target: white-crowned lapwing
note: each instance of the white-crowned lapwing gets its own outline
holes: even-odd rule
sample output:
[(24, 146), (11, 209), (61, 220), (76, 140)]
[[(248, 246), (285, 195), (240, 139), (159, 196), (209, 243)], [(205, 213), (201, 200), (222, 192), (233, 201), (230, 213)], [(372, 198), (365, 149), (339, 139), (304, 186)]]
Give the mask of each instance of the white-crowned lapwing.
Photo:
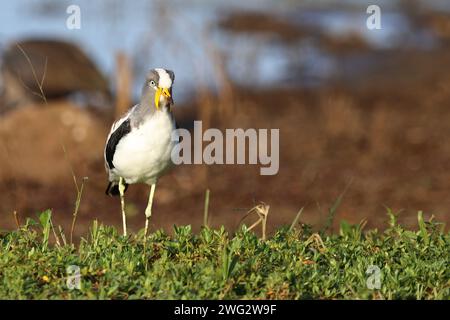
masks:
[(120, 195), (123, 224), (123, 234), (127, 234), (125, 209), (124, 204), (124, 194), (129, 184), (144, 183), (150, 186), (150, 191), (146, 210), (145, 235), (147, 235), (149, 218), (152, 212), (152, 204), (157, 180), (172, 166), (171, 153), (173, 148), (177, 141), (172, 135), (176, 133), (176, 123), (170, 109), (173, 105), (172, 92), (172, 87), (174, 80), (174, 73), (169, 70), (157, 68), (150, 71), (147, 76), (143, 88), (140, 102), (132, 108), (122, 117), (113, 124), (104, 149), (105, 166), (109, 177), (109, 184), (106, 191), (107, 195)]

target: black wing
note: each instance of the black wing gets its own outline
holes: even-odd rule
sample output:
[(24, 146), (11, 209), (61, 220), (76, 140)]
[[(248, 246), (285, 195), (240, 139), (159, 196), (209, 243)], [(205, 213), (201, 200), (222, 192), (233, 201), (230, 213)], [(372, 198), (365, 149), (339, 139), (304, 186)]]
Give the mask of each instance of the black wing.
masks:
[(127, 119), (111, 134), (107, 142), (107, 144), (105, 150), (105, 158), (110, 169), (114, 169), (113, 160), (117, 145), (122, 138), (128, 134), (131, 130), (130, 119)]

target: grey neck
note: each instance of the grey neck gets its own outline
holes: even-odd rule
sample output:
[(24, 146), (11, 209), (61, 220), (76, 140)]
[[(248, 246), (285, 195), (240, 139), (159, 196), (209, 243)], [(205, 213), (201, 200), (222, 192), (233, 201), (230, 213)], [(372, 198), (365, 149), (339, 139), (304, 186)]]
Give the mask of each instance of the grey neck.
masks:
[(154, 114), (155, 110), (156, 109), (149, 104), (150, 103), (144, 103), (146, 102), (142, 101), (137, 105), (136, 105), (131, 115), (130, 119), (132, 122), (132, 126), (138, 126), (143, 122), (149, 117), (150, 117)]
[(160, 112), (162, 111), (167, 112), (169, 109), (169, 105), (164, 105), (160, 104), (160, 111), (157, 111), (154, 103), (155, 93), (153, 89), (149, 89), (144, 86), (141, 96), (140, 103), (134, 107), (134, 109), (130, 117), (132, 127), (137, 127), (148, 118), (153, 116), (156, 112)]

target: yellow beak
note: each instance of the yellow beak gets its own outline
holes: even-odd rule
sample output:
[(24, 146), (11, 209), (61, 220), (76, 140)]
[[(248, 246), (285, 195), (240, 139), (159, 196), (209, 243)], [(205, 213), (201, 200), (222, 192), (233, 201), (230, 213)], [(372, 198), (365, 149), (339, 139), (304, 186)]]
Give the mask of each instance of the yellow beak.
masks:
[(171, 95), (168, 89), (166, 88), (162, 88), (158, 87), (155, 94), (155, 98), (154, 102), (157, 110), (159, 109), (159, 105), (161, 93), (166, 99), (170, 99), (171, 97)]

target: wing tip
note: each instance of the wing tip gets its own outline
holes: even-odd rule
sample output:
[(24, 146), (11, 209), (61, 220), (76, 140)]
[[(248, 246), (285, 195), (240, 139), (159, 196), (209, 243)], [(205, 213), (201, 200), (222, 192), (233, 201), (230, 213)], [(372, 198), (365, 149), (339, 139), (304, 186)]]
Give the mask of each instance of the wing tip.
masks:
[[(113, 181), (114, 182), (109, 182), (109, 183), (106, 189), (105, 194), (111, 196), (116, 196), (120, 195), (119, 188), (119, 187), (118, 183)], [(126, 182), (125, 185), (125, 187), (124, 194), (128, 188), (128, 184)]]

